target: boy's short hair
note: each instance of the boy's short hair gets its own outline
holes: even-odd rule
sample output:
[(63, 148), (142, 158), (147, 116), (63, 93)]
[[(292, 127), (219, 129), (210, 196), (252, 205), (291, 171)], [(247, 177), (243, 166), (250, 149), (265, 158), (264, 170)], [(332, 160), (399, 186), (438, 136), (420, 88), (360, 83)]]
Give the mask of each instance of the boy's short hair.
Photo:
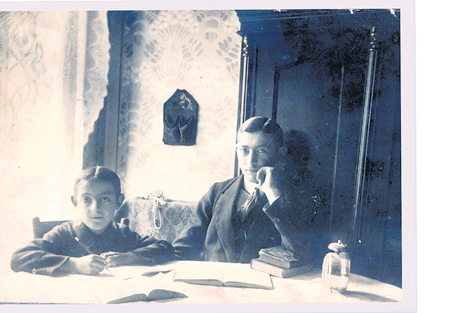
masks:
[(83, 181), (98, 181), (107, 182), (111, 183), (116, 192), (117, 195), (121, 194), (121, 182), (119, 176), (113, 171), (107, 168), (100, 166), (95, 166), (82, 170), (75, 180), (74, 185), (74, 195), (76, 195), (77, 191), (78, 184)]
[(273, 120), (266, 117), (259, 116), (255, 116), (250, 118), (243, 123), (238, 130), (238, 134), (245, 132), (252, 133), (258, 132), (260, 131), (266, 134), (272, 135), (273, 137), (272, 142), (271, 140), (270, 145), (279, 148), (283, 145), (283, 131), (281, 127)]

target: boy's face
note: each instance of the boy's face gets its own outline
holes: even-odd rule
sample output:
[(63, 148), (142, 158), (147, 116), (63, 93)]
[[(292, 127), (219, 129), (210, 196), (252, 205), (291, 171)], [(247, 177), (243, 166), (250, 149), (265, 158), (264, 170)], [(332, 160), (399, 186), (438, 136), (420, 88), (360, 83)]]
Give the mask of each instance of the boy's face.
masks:
[(247, 181), (255, 183), (257, 182), (256, 176), (259, 169), (266, 166), (272, 167), (276, 164), (279, 154), (279, 149), (272, 146), (272, 142), (273, 136), (259, 131), (253, 133), (245, 132), (239, 133), (237, 139), (237, 154), (239, 165)]
[(124, 195), (122, 194), (118, 195), (112, 184), (108, 182), (98, 181), (81, 181), (76, 188), (76, 194), (71, 198), (78, 211), (79, 217), (84, 224), (93, 232), (97, 234), (101, 234), (113, 219), (115, 211), (120, 207), (124, 199)]

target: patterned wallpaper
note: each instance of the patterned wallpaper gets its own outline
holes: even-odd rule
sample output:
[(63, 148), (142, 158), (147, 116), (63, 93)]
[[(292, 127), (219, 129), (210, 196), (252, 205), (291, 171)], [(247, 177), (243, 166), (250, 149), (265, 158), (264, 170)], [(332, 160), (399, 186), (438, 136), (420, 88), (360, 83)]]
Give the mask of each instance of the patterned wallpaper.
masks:
[[(235, 11), (139, 11), (128, 14), (125, 21), (121, 97), (119, 116), (118, 157), (118, 173), (123, 180), (123, 186), (127, 197), (138, 196), (145, 196), (153, 190), (162, 190), (167, 197), (176, 199), (197, 200), (206, 192), (212, 183), (233, 177), (235, 155), (234, 150), (237, 116), (239, 81), (239, 62), (241, 50), (241, 37), (237, 34), (240, 24)], [(177, 89), (183, 89), (190, 93), (199, 104), (199, 117), (196, 146), (171, 146), (163, 144), (163, 105)]]

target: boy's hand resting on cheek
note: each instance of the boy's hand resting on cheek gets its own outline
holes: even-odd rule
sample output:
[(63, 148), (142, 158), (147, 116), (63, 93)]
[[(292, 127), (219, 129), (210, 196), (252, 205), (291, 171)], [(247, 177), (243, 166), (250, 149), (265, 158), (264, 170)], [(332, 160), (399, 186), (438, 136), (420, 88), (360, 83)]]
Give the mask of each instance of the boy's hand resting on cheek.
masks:
[(143, 260), (140, 258), (135, 254), (131, 252), (115, 252), (109, 251), (111, 252), (106, 252), (101, 254), (100, 256), (104, 258), (108, 267), (127, 265), (134, 264), (138, 264), (138, 263)]
[(270, 204), (272, 204), (275, 200), (281, 196), (282, 192), (282, 182), (283, 176), (279, 169), (272, 167), (265, 166), (259, 169), (257, 173), (257, 179), (258, 183), (261, 187), (261, 189), (266, 195)]

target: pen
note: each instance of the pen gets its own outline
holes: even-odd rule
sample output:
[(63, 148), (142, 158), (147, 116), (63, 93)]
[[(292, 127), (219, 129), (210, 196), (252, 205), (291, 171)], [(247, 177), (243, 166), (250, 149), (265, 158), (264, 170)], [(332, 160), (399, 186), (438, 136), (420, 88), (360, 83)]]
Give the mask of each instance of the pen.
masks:
[[(90, 254), (94, 254), (91, 250), (80, 241), (78, 237), (73, 238), (76, 240), (79, 245), (83, 248)], [(105, 268), (109, 271), (110, 271), (106, 263)]]
[(78, 237), (73, 238), (76, 240), (79, 245), (83, 248), (90, 254), (94, 254), (90, 249), (81, 242), (80, 241)]

